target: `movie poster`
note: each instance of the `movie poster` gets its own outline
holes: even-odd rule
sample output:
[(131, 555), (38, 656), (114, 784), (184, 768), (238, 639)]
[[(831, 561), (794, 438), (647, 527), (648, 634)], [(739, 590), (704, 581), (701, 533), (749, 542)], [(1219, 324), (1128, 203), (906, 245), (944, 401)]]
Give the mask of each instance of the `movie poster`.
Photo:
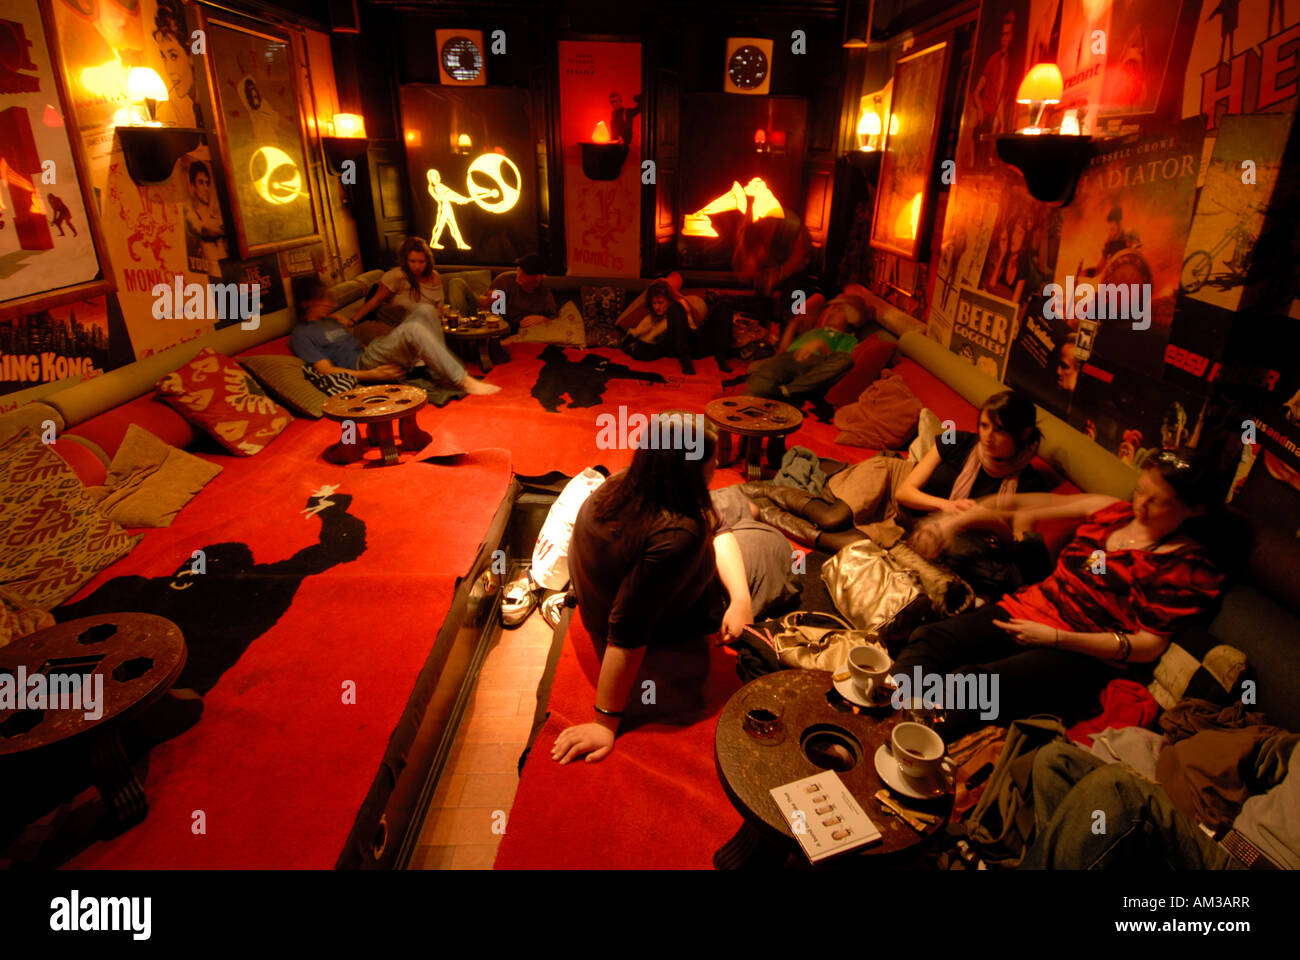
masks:
[(1183, 117), (1205, 115), (1207, 134), (1202, 157), (1207, 163), (1224, 117), (1228, 115), (1260, 113), (1294, 113), (1297, 106), (1297, 44), (1300, 40), (1300, 3), (1269, 0), (1203, 0), (1187, 67), (1182, 100)]
[[(220, 263), (220, 282), (255, 285), (259, 288), (259, 311), (262, 316), (284, 309), (288, 306), (284, 282), (280, 267), (279, 258), (276, 254), (266, 254), (249, 260), (227, 259)], [(241, 317), (226, 317), (215, 322), (215, 330), (242, 322)]]
[(1004, 176), (1004, 165), (997, 159), (995, 142), (984, 138), (1013, 133), (1016, 128), (1016, 93), (1030, 64), (1026, 64), (1026, 51), (1029, 32), (1029, 0), (984, 0), (981, 6), (969, 83), (958, 142), (957, 160), (958, 176), (977, 175)]
[(178, 169), (185, 183), (184, 213), (187, 266), (189, 271), (216, 280), (222, 278), (221, 261), (230, 255), (226, 237), (228, 233), (223, 216), (213, 173), (214, 166), (205, 142), (193, 151), (180, 158)]
[[(587, 41), (559, 41), (559, 69), (567, 263), (568, 275), (636, 277), (640, 275), (641, 145), (641, 44)], [(610, 180), (591, 180), (583, 172), (582, 142), (626, 145), (626, 157), (616, 177)]]
[(99, 375), (109, 366), (109, 331), (105, 296), (64, 305), (0, 321), (0, 395), (75, 377), (86, 379)]
[(1154, 378), (1121, 368), (1105, 370), (1085, 361), (1081, 366), (1072, 406), (1066, 421), (1126, 463), (1138, 465), (1150, 451), (1194, 445), (1199, 436), (1206, 399)]
[(1015, 333), (1016, 320), (1019, 310), (1018, 304), (964, 286), (960, 291), (949, 344), (949, 349), (987, 375), (1001, 381), (1005, 372), (1009, 348)]
[(1058, 108), (1062, 116), (1066, 111), (1075, 110), (1081, 135), (1093, 134), (1100, 111), (1103, 83), (1111, 34), (1109, 29), (1111, 0), (1063, 0), (1057, 63), (1062, 74), (1063, 94)]
[(1010, 350), (1006, 382), (1027, 394), (1038, 404), (1064, 419), (1068, 418), (1083, 362), (1078, 345), (1078, 333), (1070, 329), (1066, 321), (1030, 311), (1026, 313)]
[(1092, 361), (1103, 367), (1123, 366), (1148, 376), (1160, 376), (1182, 272), (1184, 241), (1192, 217), (1201, 135), (1199, 118), (1177, 123), (1169, 134), (1127, 141), (1096, 156), (1081, 176), (1073, 201), (1064, 210), (1054, 281), (1060, 288), (1054, 304), (1044, 304), (1084, 336), (1095, 336)]
[(1103, 117), (1155, 113), (1159, 101), (1181, 9), (1181, 0), (1171, 0), (1162, 4), (1157, 16), (1152, 15), (1151, 0), (1112, 0), (1110, 7), (1110, 23), (1098, 114)]

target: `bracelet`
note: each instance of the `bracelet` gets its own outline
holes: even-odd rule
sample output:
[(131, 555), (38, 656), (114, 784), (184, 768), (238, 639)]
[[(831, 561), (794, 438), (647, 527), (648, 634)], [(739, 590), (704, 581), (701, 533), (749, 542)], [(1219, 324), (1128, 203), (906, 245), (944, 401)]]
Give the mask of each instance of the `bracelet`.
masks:
[(593, 705), (596, 712), (603, 715), (616, 718), (621, 718), (623, 715), (623, 711), (613, 711), (602, 708), (598, 705)]
[(1113, 635), (1117, 641), (1117, 650), (1115, 656), (1110, 659), (1116, 662), (1127, 662), (1131, 653), (1131, 642), (1129, 637), (1125, 633), (1118, 631), (1113, 631)]

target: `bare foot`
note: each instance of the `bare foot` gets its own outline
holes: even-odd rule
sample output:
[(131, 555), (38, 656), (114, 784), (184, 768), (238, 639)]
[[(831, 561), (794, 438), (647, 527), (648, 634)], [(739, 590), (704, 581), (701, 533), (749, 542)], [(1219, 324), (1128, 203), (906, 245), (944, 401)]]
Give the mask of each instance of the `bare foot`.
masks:
[(471, 395), (488, 395), (500, 392), (501, 387), (497, 385), (492, 385), (467, 375), (464, 380), (459, 386)]

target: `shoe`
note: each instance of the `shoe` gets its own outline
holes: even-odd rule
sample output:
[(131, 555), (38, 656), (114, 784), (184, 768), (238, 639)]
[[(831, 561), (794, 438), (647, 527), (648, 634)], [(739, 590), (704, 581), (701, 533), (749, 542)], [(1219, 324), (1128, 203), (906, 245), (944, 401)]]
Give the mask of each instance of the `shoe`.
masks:
[(563, 610), (566, 605), (567, 592), (563, 589), (549, 593), (542, 601), (540, 606), (542, 617), (553, 630), (557, 628)]
[(537, 604), (537, 587), (529, 573), (505, 586), (502, 597), (502, 621), (505, 628), (515, 628), (524, 622), (530, 615)]
[(718, 367), (721, 372), (731, 372), (732, 368), (731, 364), (727, 358), (718, 358), (716, 362)]
[(696, 372), (693, 362), (689, 359), (681, 359), (679, 362), (682, 374), (685, 375), (694, 375)]

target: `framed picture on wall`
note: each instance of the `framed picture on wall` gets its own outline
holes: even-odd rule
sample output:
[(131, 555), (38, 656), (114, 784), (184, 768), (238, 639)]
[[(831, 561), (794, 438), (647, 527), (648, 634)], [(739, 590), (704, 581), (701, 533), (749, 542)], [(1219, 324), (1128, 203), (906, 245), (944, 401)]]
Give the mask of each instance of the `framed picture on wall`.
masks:
[(872, 246), (915, 260), (924, 255), (934, 198), (934, 161), (939, 128), (945, 81), (950, 50), (945, 41), (899, 59), (894, 68), (891, 113), (881, 166), (879, 185), (870, 241)]
[(105, 294), (116, 289), (87, 176), (81, 140), (69, 110), (57, 36), (49, 4), (35, 0), (7, 0), (0, 24), (0, 313), (2, 320)]
[(298, 101), (297, 78), (289, 39), (268, 25), (251, 26), (224, 20), (200, 9), (200, 21), (207, 38), (206, 66), (223, 162), (228, 174), (232, 212), (241, 259), (317, 242), (319, 237), (304, 130)]

